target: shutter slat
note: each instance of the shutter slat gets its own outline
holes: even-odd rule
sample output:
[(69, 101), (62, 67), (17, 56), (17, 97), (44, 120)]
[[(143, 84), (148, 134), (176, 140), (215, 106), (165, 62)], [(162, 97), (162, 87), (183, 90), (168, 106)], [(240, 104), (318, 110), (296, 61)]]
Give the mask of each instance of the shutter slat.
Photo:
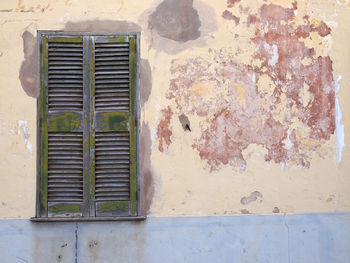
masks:
[(101, 48), (107, 48), (122, 47), (129, 47), (129, 43), (100, 43), (96, 42), (95, 45), (96, 47)]

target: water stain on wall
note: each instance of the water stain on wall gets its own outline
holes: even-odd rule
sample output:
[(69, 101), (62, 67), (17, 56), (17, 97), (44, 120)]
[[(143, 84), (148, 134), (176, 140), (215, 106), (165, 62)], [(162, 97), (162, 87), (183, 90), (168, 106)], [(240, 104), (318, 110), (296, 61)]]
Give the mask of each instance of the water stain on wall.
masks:
[(28, 31), (26, 31), (22, 34), (23, 44), (24, 60), (21, 65), (19, 72), (19, 78), (23, 89), (28, 96), (33, 97), (37, 97), (38, 92), (37, 89), (37, 72), (38, 64), (37, 43), (37, 39)]
[(148, 43), (148, 50), (152, 49), (165, 52), (169, 54), (176, 54), (184, 50), (195, 47), (202, 47), (206, 45), (213, 33), (217, 31), (216, 13), (212, 7), (200, 1), (184, 0), (179, 1), (171, 0), (162, 1), (157, 7), (145, 10), (139, 17), (139, 22), (145, 30), (143, 32), (143, 36)]
[(309, 167), (313, 153), (323, 157), (322, 147), (335, 131), (334, 86), (332, 62), (329, 56), (317, 54), (314, 47), (304, 42), (305, 38), (318, 37), (322, 38), (330, 36), (331, 29), (323, 22), (305, 16), (300, 24), (295, 23), (296, 2), (291, 8), (284, 8), (275, 4), (262, 5), (257, 13), (249, 13), (249, 9), (240, 8), (248, 13), (246, 27), (255, 27), (251, 42), (254, 51), (251, 57), (251, 64), (245, 64), (234, 59), (238, 52), (229, 48), (209, 49), (207, 57), (196, 57), (172, 61), (170, 85), (167, 98), (175, 103), (177, 111), (206, 118), (202, 123), (203, 130), (200, 137), (194, 141), (193, 148), (198, 151), (200, 158), (207, 161), (211, 171), (219, 169), (221, 165), (230, 165), (244, 170), (247, 164), (242, 152), (251, 144), (263, 146), (267, 150), (265, 161), (300, 167)]
[(174, 40), (180, 42), (185, 42), (189, 40), (193, 40), (199, 37), (200, 33), (199, 29), (201, 25), (197, 11), (193, 7), (193, 0), (164, 0), (149, 17), (149, 28), (156, 30), (158, 34), (162, 37)]
[(152, 74), (151, 67), (147, 59), (140, 59), (140, 105), (142, 109), (144, 105), (148, 100), (151, 93), (152, 85)]
[(152, 172), (151, 163), (151, 149), (152, 145), (150, 127), (145, 123), (142, 124), (141, 137), (140, 145), (141, 155), (141, 169), (140, 174), (141, 180), (140, 184), (141, 188), (141, 214), (146, 215), (149, 213), (154, 193), (154, 180)]

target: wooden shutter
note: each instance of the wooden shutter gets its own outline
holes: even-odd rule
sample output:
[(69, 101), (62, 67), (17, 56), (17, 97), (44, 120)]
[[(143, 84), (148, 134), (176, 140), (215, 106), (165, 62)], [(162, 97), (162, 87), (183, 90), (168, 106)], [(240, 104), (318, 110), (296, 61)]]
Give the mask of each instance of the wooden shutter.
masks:
[(40, 93), (38, 103), (38, 149), (38, 184), (39, 190), (38, 194), (37, 217), (91, 217), (138, 216), (137, 147), (137, 103), (136, 99), (137, 47), (137, 35), (125, 36), (96, 36), (92, 35), (76, 36), (51, 35), (39, 34), (40, 52)]
[(37, 212), (39, 217), (72, 216), (82, 216), (88, 214), (87, 200), (86, 171), (84, 174), (84, 158), (90, 158), (83, 152), (87, 150), (88, 145), (84, 144), (84, 138), (88, 135), (84, 129), (84, 123), (86, 108), (84, 104), (84, 95), (86, 96), (84, 81), (84, 41), (83, 37), (52, 37), (42, 36), (40, 43), (40, 90), (39, 105), (40, 111), (39, 116), (39, 146), (40, 152), (39, 175), (39, 202)]
[(93, 115), (91, 147), (94, 154), (91, 169), (95, 172), (91, 183), (94, 196), (92, 207), (96, 216), (137, 216), (137, 190), (136, 125), (136, 36), (121, 36), (117, 37), (103, 36), (96, 36), (92, 42), (93, 48), (94, 68), (92, 85), (93, 107)]

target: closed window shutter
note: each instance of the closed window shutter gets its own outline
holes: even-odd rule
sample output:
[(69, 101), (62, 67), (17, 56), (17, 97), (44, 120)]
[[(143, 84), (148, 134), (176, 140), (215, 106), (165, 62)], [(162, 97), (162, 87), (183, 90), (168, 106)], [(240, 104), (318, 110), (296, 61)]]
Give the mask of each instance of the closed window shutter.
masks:
[(92, 186), (94, 195), (94, 202), (93, 206), (96, 216), (137, 216), (137, 196), (136, 129), (135, 125), (136, 109), (135, 101), (136, 97), (136, 38), (132, 36), (111, 37), (107, 36), (99, 36), (93, 38), (93, 74), (92, 93), (94, 101), (93, 110), (93, 116), (94, 120), (92, 126), (93, 133), (92, 144), (94, 155), (93, 165), (94, 175)]
[(133, 217), (138, 215), (137, 149), (137, 103), (136, 98), (137, 50), (136, 35), (120, 36), (100, 36), (88, 35), (74, 36), (50, 35), (40, 34), (40, 88), (38, 120), (39, 161), (37, 217), (102, 217), (129, 216)]
[(41, 44), (40, 110), (40, 177), (39, 181), (40, 195), (39, 213), (41, 217), (70, 216), (82, 216), (88, 214), (86, 206), (87, 189), (86, 184), (87, 180), (84, 171), (84, 138), (87, 134), (84, 130), (84, 114), (85, 110), (84, 103), (84, 67), (84, 37), (49, 37), (43, 36)]

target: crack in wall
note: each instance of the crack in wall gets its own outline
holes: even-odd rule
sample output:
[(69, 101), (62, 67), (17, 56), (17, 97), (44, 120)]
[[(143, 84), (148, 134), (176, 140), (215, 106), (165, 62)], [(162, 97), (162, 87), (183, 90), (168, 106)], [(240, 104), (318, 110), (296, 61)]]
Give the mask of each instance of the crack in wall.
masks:
[(286, 226), (287, 232), (287, 249), (288, 249), (287, 253), (288, 259), (288, 263), (290, 263), (290, 230), (286, 220), (286, 216), (287, 216), (285, 213), (283, 218), (284, 224), (285, 228)]
[(78, 229), (79, 231), (78, 223), (76, 223), (75, 234), (75, 263), (78, 263)]

